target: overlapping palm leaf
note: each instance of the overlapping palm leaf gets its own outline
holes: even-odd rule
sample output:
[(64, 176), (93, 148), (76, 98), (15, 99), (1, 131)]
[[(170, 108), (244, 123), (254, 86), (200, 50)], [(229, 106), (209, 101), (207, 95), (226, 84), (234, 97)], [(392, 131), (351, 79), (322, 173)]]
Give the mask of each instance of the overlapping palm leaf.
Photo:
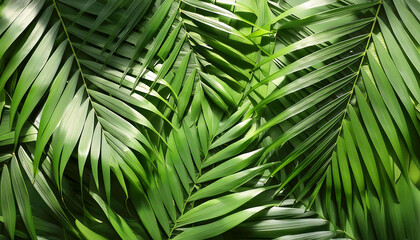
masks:
[[(355, 65), (340, 65), (347, 58), (342, 58), (315, 69), (290, 83), (293, 89), (286, 84), (261, 101), (260, 106), (281, 99), (297, 87), (304, 85), (306, 81), (312, 81), (319, 85), (324, 78), (325, 85), (321, 90), (333, 85), (325, 80), (333, 74), (340, 74), (350, 87), (340, 88), (338, 92), (333, 88), (318, 95), (311, 93), (302, 107), (294, 109), (307, 108), (313, 102), (317, 103), (329, 94), (338, 102), (342, 98), (346, 99), (341, 107), (331, 113), (331, 117), (323, 115), (324, 123), (315, 125), (314, 130), (308, 129), (307, 134), (290, 150), (283, 139), (289, 130), (281, 133), (277, 144), (272, 149), (282, 146), (278, 151), (287, 152), (275, 172), (282, 170), (287, 172), (279, 189), (287, 188), (301, 199), (307, 198), (308, 208), (317, 200), (316, 208), (326, 217), (346, 230), (350, 236), (363, 239), (397, 239), (401, 238), (415, 239), (415, 231), (413, 222), (418, 222), (418, 154), (415, 147), (419, 141), (417, 100), (416, 93), (419, 89), (417, 64), (418, 52), (415, 48), (417, 41), (411, 29), (419, 24), (410, 9), (410, 5), (400, 1), (378, 3), (367, 15), (374, 16), (373, 22), (369, 24), (370, 31), (361, 34), (359, 38), (365, 38), (360, 49), (356, 48), (350, 49), (349, 61), (354, 61)], [(313, 20), (322, 20), (320, 13), (297, 21), (314, 24)], [(317, 116), (303, 126), (322, 120)], [(279, 75), (272, 75), (265, 82), (277, 80)], [(331, 105), (331, 100), (325, 105), (315, 111), (321, 111)], [(285, 23), (284, 26), (302, 26), (295, 23)], [(325, 48), (329, 48), (346, 41), (340, 41)], [(291, 123), (292, 129), (297, 127), (296, 123)], [(294, 72), (298, 67), (290, 67)], [(281, 113), (272, 119), (280, 118)], [(293, 165), (292, 170), (286, 169)], [(295, 63), (290, 63), (285, 69)]]
[(8, 0), (0, 6), (0, 125), (1, 195), (2, 234), (15, 238), (156, 239), (254, 238), (283, 239), (327, 239), (336, 237), (377, 238), (415, 238), (414, 222), (418, 221), (418, 151), (415, 147), (419, 140), (418, 36), (415, 30), (419, 24), (417, 3), (405, 2), (312, 0), (290, 5), (283, 1), (222, 1), (212, 2), (192, 0), (176, 1), (92, 1), (18, 1)]

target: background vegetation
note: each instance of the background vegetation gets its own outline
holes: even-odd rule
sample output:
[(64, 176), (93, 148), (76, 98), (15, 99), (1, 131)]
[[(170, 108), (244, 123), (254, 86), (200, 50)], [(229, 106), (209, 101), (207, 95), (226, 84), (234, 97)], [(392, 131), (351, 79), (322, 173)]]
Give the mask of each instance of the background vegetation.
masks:
[(0, 239), (206, 239), (319, 239), (342, 238), (367, 239), (417, 239), (420, 225), (420, 74), (420, 3), (415, 0), (294, 0), (213, 0), (2, 0), (0, 4)]

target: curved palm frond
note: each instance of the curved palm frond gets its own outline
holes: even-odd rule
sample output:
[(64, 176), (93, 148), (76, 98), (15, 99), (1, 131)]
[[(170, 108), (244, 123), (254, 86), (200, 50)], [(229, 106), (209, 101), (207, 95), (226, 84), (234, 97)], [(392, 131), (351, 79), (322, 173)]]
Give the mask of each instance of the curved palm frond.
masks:
[(339, 237), (370, 239), (414, 239), (420, 212), (417, 205), (419, 180), (419, 107), (420, 91), (418, 83), (420, 60), (418, 50), (419, 5), (413, 1), (355, 1), (313, 0), (294, 2), (247, 0), (229, 1), (165, 0), (119, 1), (115, 0), (83, 1), (5, 0), (0, 6), (0, 99), (1, 227), (1, 236), (15, 238), (82, 239), (329, 239)]
[[(316, 130), (309, 130), (307, 137), (287, 154), (274, 172), (287, 171), (280, 189), (297, 182), (289, 191), (298, 193), (298, 199), (305, 199), (309, 194), (308, 207), (319, 197), (317, 209), (327, 218), (347, 231), (356, 238), (369, 239), (396, 239), (400, 238), (415, 239), (415, 232), (413, 222), (418, 222), (418, 208), (415, 204), (418, 200), (418, 157), (416, 146), (419, 140), (418, 124), (417, 95), (419, 88), (417, 63), (418, 53), (415, 49), (416, 35), (413, 30), (419, 23), (404, 2), (398, 1), (391, 3), (385, 1), (376, 6), (374, 22), (370, 24), (371, 30), (366, 33), (364, 50), (356, 57), (343, 58), (320, 67), (281, 87), (259, 103), (261, 107), (283, 97), (311, 80), (317, 83), (333, 74), (349, 74), (342, 79), (351, 79), (352, 86), (346, 96), (345, 112), (332, 113), (333, 117), (321, 124), (316, 125)], [(305, 97), (298, 109), (298, 104), (292, 105), (293, 112), (319, 102), (319, 98), (333, 93), (338, 102), (342, 95), (334, 89), (320, 93), (316, 98)], [(303, 122), (308, 126), (308, 122), (300, 121), (280, 136), (278, 142), (271, 150), (283, 145), (286, 134)], [(307, 23), (310, 19), (319, 20), (324, 13), (320, 13), (297, 21)], [(348, 70), (349, 62), (360, 58), (356, 63), (360, 67)], [(282, 69), (291, 68), (293, 72), (296, 67), (291, 63)], [(277, 76), (261, 81), (265, 83), (275, 80)], [(316, 111), (322, 111), (332, 103), (328, 102), (325, 106)], [(278, 120), (287, 109), (273, 118)], [(295, 23), (285, 23), (284, 26), (295, 26)], [(292, 163), (297, 167), (287, 170)], [(320, 121), (318, 116), (310, 121)], [(286, 145), (279, 150), (283, 149), (287, 152)], [(271, 56), (278, 57), (280, 52)], [(340, 10), (330, 10), (326, 12), (334, 12)], [(263, 84), (259, 82), (255, 88)], [(335, 44), (341, 44), (346, 41), (342, 41)]]

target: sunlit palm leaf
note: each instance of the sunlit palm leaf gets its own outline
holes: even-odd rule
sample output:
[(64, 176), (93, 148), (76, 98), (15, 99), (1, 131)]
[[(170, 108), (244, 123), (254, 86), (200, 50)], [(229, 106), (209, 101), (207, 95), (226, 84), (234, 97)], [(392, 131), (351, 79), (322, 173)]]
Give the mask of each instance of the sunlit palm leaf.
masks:
[(227, 1), (170, 0), (26, 1), (5, 0), (0, 5), (0, 99), (1, 227), (2, 238), (90, 239), (328, 239), (340, 237), (368, 239), (415, 239), (418, 220), (419, 180), (419, 109), (420, 91), (418, 83), (420, 56), (418, 52), (419, 5), (414, 1), (352, 1), (314, 0), (293, 2), (249, 0)]

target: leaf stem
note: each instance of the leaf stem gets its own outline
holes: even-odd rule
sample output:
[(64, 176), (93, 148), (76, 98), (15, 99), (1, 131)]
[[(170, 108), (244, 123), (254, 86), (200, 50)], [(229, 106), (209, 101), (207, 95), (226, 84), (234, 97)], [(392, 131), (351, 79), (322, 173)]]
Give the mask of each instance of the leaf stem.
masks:
[(368, 50), (369, 45), (371, 41), (372, 36), (377, 20), (382, 3), (382, 1), (380, 1), (371, 27), (364, 51), (363, 52), (362, 58), (359, 65), (351, 91), (349, 93), (349, 99), (346, 105), (343, 116), (342, 121), (340, 125), (339, 131), (337, 135), (337, 140), (341, 133), (342, 127), (345, 119), (347, 115), (348, 108), (354, 92), (355, 87), (358, 81), (359, 76), (362, 68), (365, 57)]
[[(60, 12), (56, 3), (56, 0), (53, 0), (54, 7), (60, 20), (62, 26), (66, 36), (67, 40), (68, 41), (73, 55), (76, 61), (76, 63), (81, 74), (81, 76), (86, 92), (88, 98), (91, 106), (94, 111), (94, 115), (95, 114), (98, 121), (100, 123), (98, 114), (93, 104), (93, 101), (89, 93), (89, 91), (80, 62), (74, 48), (67, 29), (63, 20)], [(101, 124), (101, 129), (103, 133), (103, 130), (102, 126)]]
[[(53, 0), (54, 7), (60, 20), (62, 26), (66, 36), (67, 40), (69, 43), (71, 49), (76, 61), (76, 63), (78, 67), (81, 74), (82, 79), (86, 89), (87, 89), (87, 85), (86, 82), (82, 68), (74, 48), (71, 40), (70, 39), (67, 29), (63, 20), (60, 12), (56, 3), (56, 0)], [(90, 97), (88, 93), (89, 99)]]

